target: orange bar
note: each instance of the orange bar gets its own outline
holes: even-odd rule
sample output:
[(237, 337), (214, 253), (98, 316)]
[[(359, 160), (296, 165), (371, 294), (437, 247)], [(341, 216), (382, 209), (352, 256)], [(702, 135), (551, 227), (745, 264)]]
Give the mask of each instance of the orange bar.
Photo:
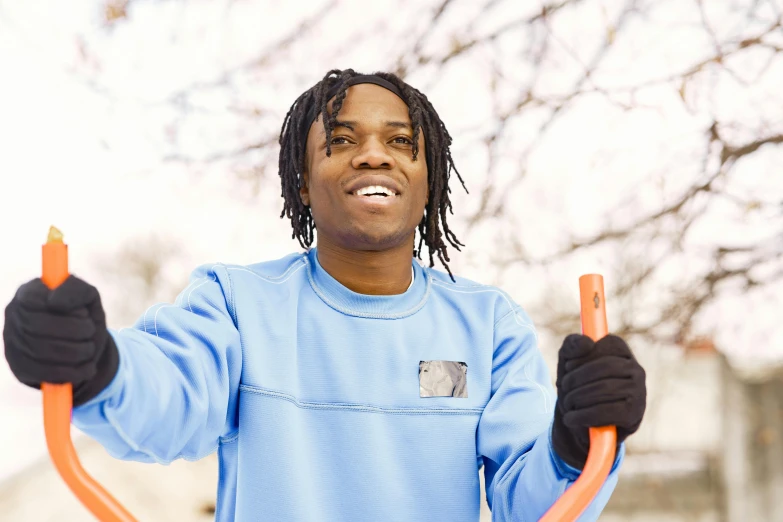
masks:
[[(72, 387), (71, 383), (61, 384), (42, 383), (44, 419), (44, 424), (48, 450), (56, 468), (68, 486), (81, 502), (102, 522), (137, 522), (132, 516), (82, 468), (72, 443), (70, 433), (72, 405)], [(55, 228), (51, 227), (47, 242), (42, 248), (42, 280), (50, 289), (54, 289), (68, 278), (68, 252), (61, 233)]]
[[(592, 501), (604, 483), (610, 472), (615, 459), (616, 439), (616, 428), (612, 426), (590, 428), (590, 448), (584, 469), (575, 483), (571, 485), (542, 518), (539, 522), (575, 522)], [(596, 341), (604, 337), (608, 334), (603, 283), (603, 276), (596, 274), (587, 274), (579, 278), (580, 291), (582, 332)]]

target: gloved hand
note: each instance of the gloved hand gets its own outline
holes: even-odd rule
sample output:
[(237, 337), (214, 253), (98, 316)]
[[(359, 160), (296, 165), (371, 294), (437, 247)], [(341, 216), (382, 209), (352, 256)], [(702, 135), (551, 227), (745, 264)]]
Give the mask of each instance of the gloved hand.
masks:
[(73, 407), (86, 403), (96, 396), (111, 382), (117, 371), (119, 360), (118, 350), (105, 325), (105, 316), (97, 289), (80, 279), (70, 275), (67, 280), (54, 290), (50, 290), (40, 279), (35, 279), (21, 286), (5, 311), (5, 322), (3, 332), (6, 359), (13, 373), (20, 382), (38, 389), (42, 382), (55, 383), (73, 383)]
[(617, 430), (617, 450), (624, 440), (639, 428), (646, 408), (646, 396), (645, 371), (636, 360), (628, 346), (620, 337), (610, 335), (596, 342), (583, 335), (572, 334), (565, 339), (559, 353), (556, 387), (558, 395), (552, 431), (553, 448), (563, 461), (580, 471), (585, 464), (589, 448), (589, 427), (615, 425)]

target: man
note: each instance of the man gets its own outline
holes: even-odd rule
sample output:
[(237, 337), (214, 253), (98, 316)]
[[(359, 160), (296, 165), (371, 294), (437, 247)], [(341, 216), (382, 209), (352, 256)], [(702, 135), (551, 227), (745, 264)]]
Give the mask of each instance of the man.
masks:
[[(483, 464), (488, 501), (495, 521), (537, 520), (578, 476), (588, 452), (588, 426), (613, 424), (618, 426), (618, 456), (612, 474), (582, 519), (595, 521), (613, 490), (625, 438), (639, 427), (645, 408), (645, 374), (622, 339), (610, 336), (596, 343), (578, 334), (567, 337), (560, 351), (556, 403), (531, 320), (505, 292), (450, 275), (446, 242), (457, 249), (461, 245), (447, 223), (450, 173), (453, 169), (448, 131), (425, 96), (392, 74), (357, 75), (353, 70), (332, 71), (294, 102), (281, 131), (280, 171), (284, 209), (305, 252), (249, 266), (217, 264), (200, 267), (173, 305), (161, 304), (148, 309), (133, 328), (108, 332), (97, 289), (73, 276), (52, 292), (37, 279), (23, 285), (7, 308), (4, 335), (6, 359), (19, 381), (37, 388), (41, 382), (74, 382), (74, 424), (103, 444), (117, 458), (167, 464), (176, 458), (198, 459), (218, 450), (220, 462), (217, 521), (477, 521), (479, 514), (479, 469)], [(429, 251), (430, 269), (413, 261), (416, 229)], [(449, 274), (432, 269), (436, 255)], [(317, 226), (317, 248), (311, 248)]]

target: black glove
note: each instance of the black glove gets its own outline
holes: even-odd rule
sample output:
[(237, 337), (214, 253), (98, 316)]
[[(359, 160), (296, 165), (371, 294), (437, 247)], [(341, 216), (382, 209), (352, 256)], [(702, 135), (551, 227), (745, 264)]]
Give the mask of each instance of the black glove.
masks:
[(636, 360), (628, 346), (620, 337), (610, 335), (594, 343), (588, 336), (573, 334), (565, 338), (559, 353), (556, 385), (558, 396), (552, 431), (552, 441), (554, 449), (561, 459), (571, 466), (581, 470), (585, 464), (589, 448), (589, 427), (615, 425), (617, 430), (617, 450), (624, 440), (639, 428), (646, 406), (646, 396), (645, 371)]
[(86, 403), (96, 396), (111, 382), (117, 371), (119, 360), (117, 348), (105, 325), (105, 317), (99, 294), (96, 288), (72, 275), (55, 290), (51, 290), (39, 279), (35, 279), (21, 286), (5, 311), (5, 322), (3, 332), (6, 359), (13, 373), (20, 382), (39, 389), (41, 383), (73, 383), (73, 407)]

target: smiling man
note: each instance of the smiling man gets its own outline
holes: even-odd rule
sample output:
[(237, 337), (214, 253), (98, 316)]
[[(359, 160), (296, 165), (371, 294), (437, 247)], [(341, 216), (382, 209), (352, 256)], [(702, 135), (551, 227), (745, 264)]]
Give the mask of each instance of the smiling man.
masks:
[[(579, 475), (588, 453), (588, 427), (611, 424), (618, 426), (618, 459), (609, 478), (581, 520), (596, 520), (614, 488), (626, 438), (639, 427), (645, 408), (645, 375), (624, 341), (611, 335), (595, 343), (580, 335), (567, 336), (559, 352), (556, 401), (531, 320), (510, 297), (499, 289), (452, 276), (446, 246), (462, 246), (448, 226), (450, 173), (454, 170), (447, 129), (425, 96), (392, 74), (359, 75), (348, 70), (331, 72), (294, 102), (281, 131), (280, 172), (285, 211), (305, 252), (245, 267), (218, 263), (200, 267), (173, 305), (160, 303), (147, 310), (133, 328), (107, 331), (97, 289), (73, 276), (52, 292), (38, 278), (22, 286), (6, 309), (4, 338), (7, 363), (21, 382), (38, 388), (41, 382), (74, 382), (74, 424), (103, 444), (116, 458), (161, 463), (220, 454), (217, 521), (478, 521), (480, 496), (478, 474), (483, 466), (487, 497), (495, 521), (536, 521)], [(430, 267), (417, 263), (423, 244), (428, 248)], [(432, 268), (437, 256), (447, 272)]]

